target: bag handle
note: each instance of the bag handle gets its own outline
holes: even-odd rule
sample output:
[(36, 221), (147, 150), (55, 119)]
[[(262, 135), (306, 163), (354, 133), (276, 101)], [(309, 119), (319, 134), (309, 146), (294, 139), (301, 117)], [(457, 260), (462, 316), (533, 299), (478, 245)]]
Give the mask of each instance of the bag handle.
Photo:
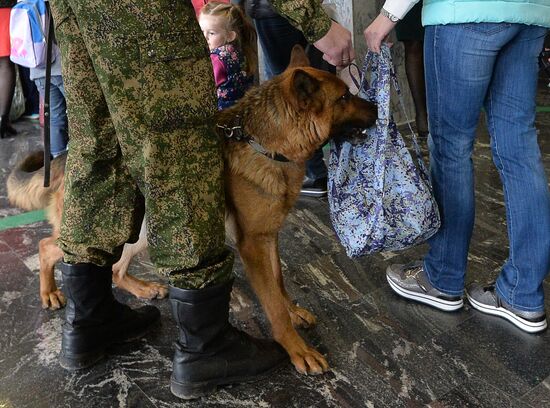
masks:
[[(421, 173), (426, 179), (429, 179), (427, 167), (425, 164), (418, 141), (417, 136), (413, 129), (405, 107), (401, 90), (398, 82), (394, 64), (393, 65), (390, 48), (385, 42), (381, 46), (381, 50), (380, 55), (369, 50), (366, 54), (362, 70), (360, 71), (354, 62), (348, 67), (350, 76), (358, 88), (365, 91), (371, 88), (366, 74), (370, 71), (373, 75), (378, 73), (371, 69), (373, 65), (383, 64), (389, 67), (390, 76), (390, 80), (399, 98), (399, 104), (407, 122), (408, 127), (412, 136), (412, 143)], [(359, 81), (354, 75), (351, 70), (353, 65), (359, 72)]]
[(408, 116), (406, 111), (402, 93), (398, 82), (394, 64), (393, 64), (390, 50), (389, 46), (383, 44), (384, 50), (388, 51), (382, 57), (389, 66), (390, 68), (390, 78), (393, 85), (398, 96), (399, 104), (407, 122), (408, 127), (410, 131), (412, 138), (412, 142), (415, 153), (417, 157), (417, 161), (420, 168), (425, 177), (428, 178), (428, 171), (423, 158), (416, 134), (412, 128), (411, 121)]

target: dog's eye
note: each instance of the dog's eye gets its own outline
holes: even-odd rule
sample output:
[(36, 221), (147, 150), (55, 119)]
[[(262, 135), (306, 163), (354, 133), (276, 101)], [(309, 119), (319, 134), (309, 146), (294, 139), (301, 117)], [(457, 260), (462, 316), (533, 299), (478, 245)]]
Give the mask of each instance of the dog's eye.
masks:
[(340, 98), (344, 101), (348, 101), (352, 96), (352, 95), (349, 90), (348, 88), (347, 92)]

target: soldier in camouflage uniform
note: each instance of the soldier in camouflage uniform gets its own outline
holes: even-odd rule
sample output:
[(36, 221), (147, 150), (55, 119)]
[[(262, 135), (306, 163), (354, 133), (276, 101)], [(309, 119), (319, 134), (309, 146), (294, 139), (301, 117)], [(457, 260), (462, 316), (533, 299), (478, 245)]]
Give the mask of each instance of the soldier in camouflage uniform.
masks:
[[(159, 272), (169, 278), (172, 309), (180, 331), (176, 349), (171, 387), (174, 393), (183, 398), (193, 398), (213, 391), (217, 385), (245, 381), (270, 369), (286, 359), (286, 354), (277, 344), (252, 338), (228, 324), (228, 316), (233, 255), (225, 246), (221, 141), (214, 131), (212, 118), (216, 110), (215, 86), (208, 50), (190, 1), (146, 0), (51, 0), (57, 39), (61, 48), (71, 139), (66, 169), (64, 210), (59, 243), (64, 253), (62, 268), (67, 304), (60, 359), (61, 366), (72, 370), (88, 367), (104, 356), (106, 347), (113, 343), (139, 338), (160, 318), (158, 309), (148, 306), (133, 310), (115, 301), (111, 289), (111, 266), (120, 256), (124, 243), (138, 239), (141, 220), (146, 212), (150, 255)], [(335, 60), (352, 51), (341, 45), (341, 33), (322, 11), (317, 0), (276, 0), (275, 6), (302, 28), (310, 40), (317, 41)]]

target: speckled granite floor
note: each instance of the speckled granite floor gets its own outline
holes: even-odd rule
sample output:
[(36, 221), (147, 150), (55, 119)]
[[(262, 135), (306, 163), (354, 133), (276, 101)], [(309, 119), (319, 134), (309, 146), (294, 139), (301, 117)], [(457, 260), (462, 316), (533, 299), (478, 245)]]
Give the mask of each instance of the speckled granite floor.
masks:
[[(458, 313), (446, 314), (421, 305), (407, 302), (395, 296), (386, 283), (384, 272), (388, 263), (412, 260), (425, 252), (425, 246), (399, 253), (389, 253), (352, 260), (346, 257), (331, 229), (325, 200), (302, 199), (290, 216), (281, 236), (281, 251), (288, 289), (294, 299), (314, 312), (318, 318), (317, 328), (302, 332), (305, 338), (327, 355), (332, 370), (324, 376), (308, 377), (300, 375), (289, 365), (265, 380), (224, 389), (211, 397), (185, 403), (172, 396), (168, 386), (171, 369), (172, 342), (176, 335), (167, 300), (153, 301), (162, 311), (162, 324), (158, 330), (136, 344), (113, 349), (110, 358), (91, 369), (77, 374), (65, 372), (57, 363), (63, 311), (43, 311), (38, 298), (37, 240), (49, 234), (50, 227), (44, 222), (0, 231), (0, 407), (169, 407), (414, 407), (428, 404), (433, 407), (550, 407), (550, 331), (539, 335), (526, 335), (503, 320), (488, 318), (467, 307)], [(507, 255), (504, 210), (499, 178), (490, 158), (487, 135), (481, 130), (474, 157), (477, 170), (477, 215), (467, 280), (493, 278)], [(10, 208), (5, 197), (5, 178), (18, 159), (40, 144), (39, 127), (35, 122), (20, 122), (15, 124), (20, 133), (16, 138), (0, 140), (0, 217), (18, 214), (21, 210)], [(232, 300), (232, 317), (238, 326), (258, 336), (270, 336), (264, 316), (243, 277), (242, 266), (236, 263), (237, 280)], [(538, 119), (546, 169), (550, 174), (550, 112), (541, 112)], [(131, 272), (152, 279), (157, 278), (146, 255), (132, 263)], [(550, 106), (550, 90), (541, 82), (538, 105)], [(117, 295), (135, 305), (144, 303), (117, 291)], [(550, 311), (550, 287), (546, 281), (547, 303)]]

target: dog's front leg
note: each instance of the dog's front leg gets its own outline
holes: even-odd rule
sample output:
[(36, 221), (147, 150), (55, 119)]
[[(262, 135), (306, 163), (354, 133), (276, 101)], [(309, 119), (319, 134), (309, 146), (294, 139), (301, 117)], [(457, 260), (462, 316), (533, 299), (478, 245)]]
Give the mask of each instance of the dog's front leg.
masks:
[(130, 263), (134, 256), (147, 249), (147, 231), (144, 217), (139, 237), (138, 242), (131, 244), (125, 244), (123, 250), (121, 257), (112, 267), (113, 275), (113, 281), (117, 287), (130, 293), (139, 298), (152, 299), (156, 298), (160, 299), (166, 297), (168, 293), (168, 287), (160, 283), (144, 281), (129, 274), (128, 270)]
[(238, 244), (239, 252), (245, 267), (248, 278), (265, 311), (270, 322), (275, 340), (284, 347), (297, 371), (304, 374), (320, 374), (328, 370), (328, 364), (326, 360), (318, 351), (306, 344), (293, 327), (287, 307), (287, 303), (275, 278), (270, 257), (270, 248), (277, 243), (275, 237), (257, 236), (248, 236), (244, 237)]
[(299, 327), (308, 328), (313, 327), (316, 323), (316, 318), (310, 311), (295, 304), (290, 298), (285, 288), (280, 259), (278, 241), (278, 236), (276, 236), (274, 240), (269, 241), (270, 258), (274, 277), (284, 298), (288, 312), (289, 311), (291, 320), (294, 327)]
[(43, 309), (48, 308), (55, 310), (65, 306), (66, 301), (62, 292), (57, 287), (55, 281), (54, 272), (55, 264), (63, 257), (63, 253), (56, 243), (57, 236), (52, 236), (42, 239), (39, 243), (39, 252), (40, 272), (39, 276), (40, 282), (40, 296)]

